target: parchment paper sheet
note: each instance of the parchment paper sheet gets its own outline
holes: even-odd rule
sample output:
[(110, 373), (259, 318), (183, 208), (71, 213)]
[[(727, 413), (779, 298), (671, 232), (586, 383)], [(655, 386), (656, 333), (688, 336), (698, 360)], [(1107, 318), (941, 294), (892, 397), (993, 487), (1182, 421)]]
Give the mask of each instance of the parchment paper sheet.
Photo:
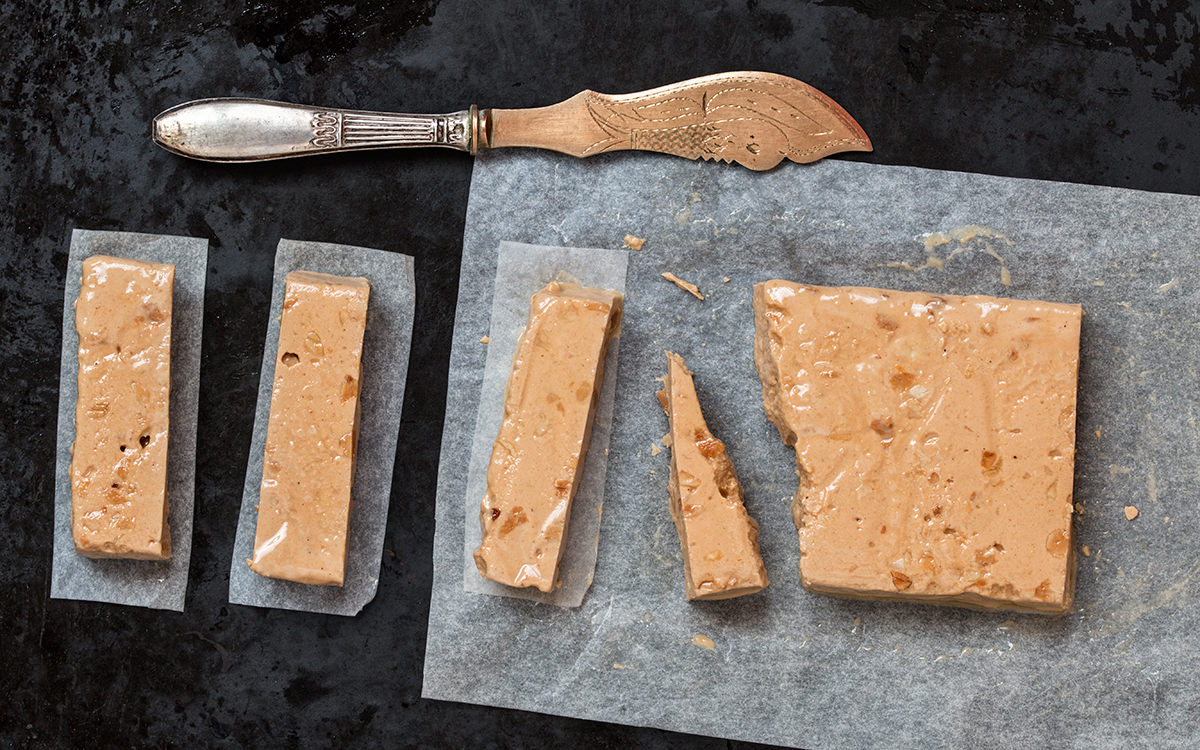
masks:
[(466, 591), (533, 600), (565, 607), (579, 607), (591, 583), (595, 565), (603, 499), (618, 364), (619, 336), (610, 343), (606, 354), (604, 374), (591, 437), (580, 483), (572, 504), (566, 544), (559, 570), (561, 586), (546, 594), (534, 588), (512, 588), (485, 579), (478, 573), (472, 556), (481, 541), (480, 504), (487, 488), (487, 474), (492, 448), (502, 422), (505, 393), (512, 360), (529, 316), (530, 297), (551, 281), (565, 281), (588, 287), (624, 291), (628, 257), (623, 251), (535, 246), (501, 241), (493, 289), (492, 308), (483, 383), (472, 446), (464, 508), (465, 518), (463, 582)]
[[(207, 239), (74, 229), (72, 234), (65, 282), (55, 485), (54, 554), (52, 564), (51, 597), (117, 603), (183, 612), (188, 578), (194, 498), (195, 454), (202, 325), (208, 246)], [(173, 556), (165, 562), (86, 558), (75, 553), (71, 529), (71, 450), (75, 437), (75, 409), (78, 393), (78, 334), (75, 327), (74, 301), (79, 297), (83, 260), (97, 254), (158, 263), (173, 263), (176, 267), (172, 304), (171, 363), (167, 484), (169, 524)]]
[[(810, 166), (786, 164), (766, 174), (645, 153), (582, 159), (516, 150), (477, 157), (469, 205), (437, 504), (435, 567), (423, 692), (424, 696), (805, 747), (1184, 747), (1200, 734), (1200, 522), (1197, 518), (1200, 439), (1196, 421), (1199, 198), (826, 160)], [(752, 354), (751, 285), (774, 276), (826, 285), (865, 285), (958, 294), (976, 293), (1082, 302), (1084, 310), (1075, 497), (1084, 509), (1076, 521), (1076, 540), (1092, 553), (1080, 559), (1075, 609), (1061, 618), (839, 600), (807, 593), (798, 585), (798, 540), (788, 510), (796, 485), (794, 456), (765, 419)], [(603, 518), (594, 583), (580, 609), (555, 609), (527, 601), (468, 595), (462, 590), (462, 501), (482, 374), (498, 241), (614, 248), (628, 232), (648, 240), (630, 260)], [(669, 452), (651, 455), (668, 426), (653, 393), (665, 368), (664, 347), (682, 354), (692, 369), (710, 428), (727, 444), (761, 531), (762, 551), (772, 582), (765, 592), (729, 601), (686, 603), (677, 537), (667, 511)], [(905, 270), (925, 264), (925, 235), (980, 224), (1007, 236), (934, 246), (945, 269)], [(700, 286), (709, 299), (698, 301), (658, 276), (667, 269)], [(988, 245), (1012, 274), (1007, 288)], [(713, 639), (713, 651), (694, 644), (697, 633)], [(1125, 505), (1140, 507), (1136, 521), (1125, 520)]]
[[(282, 239), (276, 251), (271, 310), (265, 341), (256, 416), (231, 567), (229, 597), (231, 603), (353, 616), (375, 597), (380, 569), (410, 349), (415, 298), (412, 256), (359, 247)], [(316, 586), (263, 577), (250, 570), (246, 560), (252, 556), (263, 461), (286, 275), (295, 269), (368, 278), (371, 288), (363, 347), (360, 428), (355, 471), (346, 574), (343, 587)]]

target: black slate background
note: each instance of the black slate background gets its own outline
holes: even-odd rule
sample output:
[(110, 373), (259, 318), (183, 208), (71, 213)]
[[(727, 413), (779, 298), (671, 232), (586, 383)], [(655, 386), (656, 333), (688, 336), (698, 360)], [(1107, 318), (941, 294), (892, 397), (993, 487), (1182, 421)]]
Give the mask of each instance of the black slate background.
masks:
[[(848, 159), (1200, 195), (1200, 147), (1194, 143), (1200, 106), (1200, 24), (1189, 3), (828, 0), (822, 3), (692, 0), (497, 2), (421, 0), (190, 2), (50, 0), (0, 0), (0, 520), (0, 747), (543, 747), (747, 747), (741, 743), (420, 699), (431, 570), (435, 484), (471, 158), (434, 150), (350, 155), (256, 165), (209, 165), (169, 155), (150, 144), (148, 123), (157, 112), (187, 99), (235, 94), (362, 109), (442, 113), (478, 105), (519, 108), (554, 103), (586, 88), (621, 94), (724, 70), (762, 69), (799, 77), (835, 98), (861, 123), (877, 151)], [(382, 248), (416, 256), (417, 319), (378, 597), (354, 619), (234, 606), (226, 602), (229, 563), (249, 446), (275, 246), (280, 236)], [(191, 235), (210, 239), (197, 464), (196, 524), (186, 612), (180, 614), (49, 598), (59, 346), (67, 245), (72, 227)]]

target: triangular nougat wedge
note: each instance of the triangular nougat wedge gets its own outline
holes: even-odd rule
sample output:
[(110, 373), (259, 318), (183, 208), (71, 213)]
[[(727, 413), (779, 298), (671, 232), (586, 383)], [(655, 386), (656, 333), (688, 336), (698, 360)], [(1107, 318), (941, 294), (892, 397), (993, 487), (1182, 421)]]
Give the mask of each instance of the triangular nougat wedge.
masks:
[(692, 374), (680, 356), (667, 352), (668, 372), (658, 397), (670, 422), (671, 471), (669, 482), (671, 513), (677, 528), (683, 553), (686, 598), (708, 600), (725, 599), (758, 592), (768, 585), (768, 578), (759, 552), (757, 523), (745, 510), (743, 491), (723, 443), (714, 437), (707, 427), (698, 402)]

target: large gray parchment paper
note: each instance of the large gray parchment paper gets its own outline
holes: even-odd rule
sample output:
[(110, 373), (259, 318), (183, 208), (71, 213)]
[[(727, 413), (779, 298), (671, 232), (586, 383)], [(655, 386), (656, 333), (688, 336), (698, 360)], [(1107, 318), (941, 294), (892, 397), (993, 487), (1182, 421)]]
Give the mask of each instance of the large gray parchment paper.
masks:
[[(802, 747), (1187, 747), (1200, 731), (1200, 543), (1197, 396), (1200, 198), (826, 160), (810, 166), (787, 164), (767, 173), (642, 153), (578, 160), (544, 152), (482, 153), (476, 162), (468, 213), (439, 481), (434, 581), (423, 691), (425, 696)], [(751, 285), (769, 279), (1079, 302), (1084, 308), (1078, 420), (1076, 543), (1091, 553), (1080, 559), (1075, 607), (1063, 617), (981, 612), (908, 604), (844, 601), (807, 593), (798, 585), (798, 540), (788, 508), (797, 483), (793, 453), (764, 418), (752, 353)], [(629, 253), (626, 303), (598, 557), (593, 584), (578, 610), (463, 592), (462, 504), (485, 358), (498, 244), (503, 240), (545, 245), (619, 248), (626, 233), (647, 239), (642, 251)], [(668, 451), (656, 454), (668, 426), (654, 395), (667, 347), (686, 358), (712, 431), (726, 443), (745, 489), (748, 509), (760, 524), (762, 553), (773, 583), (760, 594), (722, 602), (685, 602), (678, 540), (668, 512)], [(696, 284), (708, 298), (701, 302), (661, 278), (666, 270)], [(1137, 505), (1141, 515), (1128, 522), (1124, 506)]]

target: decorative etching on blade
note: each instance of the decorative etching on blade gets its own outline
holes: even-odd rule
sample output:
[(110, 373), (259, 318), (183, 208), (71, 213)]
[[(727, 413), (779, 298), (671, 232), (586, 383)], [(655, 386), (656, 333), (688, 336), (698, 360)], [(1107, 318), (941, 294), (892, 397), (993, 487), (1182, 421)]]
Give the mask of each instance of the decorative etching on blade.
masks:
[(587, 91), (586, 104), (589, 113), (606, 137), (589, 146), (583, 156), (619, 149), (655, 150), (693, 159), (733, 161), (755, 170), (770, 169), (786, 158), (799, 162), (810, 162), (829, 154), (849, 150), (869, 150), (869, 143), (840, 107), (814, 89), (754, 78), (725, 76), (678, 86), (670, 86), (641, 94), (614, 97)]

